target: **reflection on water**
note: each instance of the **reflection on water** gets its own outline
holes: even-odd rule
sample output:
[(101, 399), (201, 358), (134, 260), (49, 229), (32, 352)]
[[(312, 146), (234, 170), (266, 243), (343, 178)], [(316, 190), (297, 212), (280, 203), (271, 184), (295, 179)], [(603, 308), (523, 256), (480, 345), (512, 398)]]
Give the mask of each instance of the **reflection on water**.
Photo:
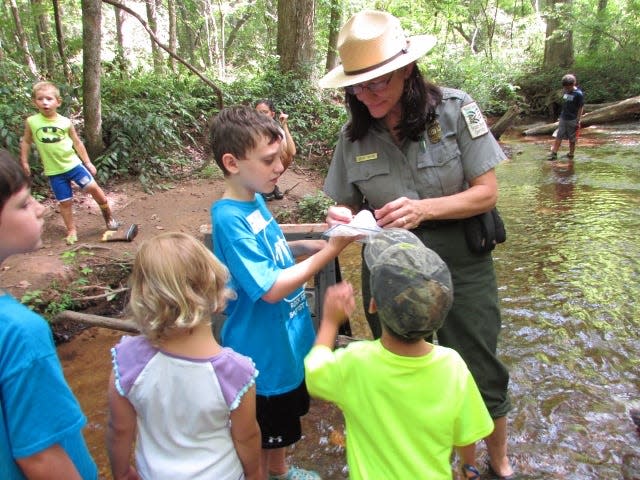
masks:
[(628, 406), (640, 400), (639, 354), (640, 314), (636, 298), (640, 284), (640, 173), (638, 169), (639, 148), (636, 136), (635, 141), (605, 145), (578, 146), (574, 168), (558, 166), (542, 160), (547, 146), (506, 141), (505, 146), (518, 152), (509, 163), (500, 166), (497, 171), (500, 183), (500, 209), (508, 229), (508, 242), (498, 248), (495, 254), (504, 323), (501, 352), (512, 373), (511, 389), (515, 407), (510, 417), (513, 426), (510, 447), (520, 471), (540, 474), (542, 478), (621, 478), (622, 457), (629, 453), (640, 455), (640, 441), (628, 417)]

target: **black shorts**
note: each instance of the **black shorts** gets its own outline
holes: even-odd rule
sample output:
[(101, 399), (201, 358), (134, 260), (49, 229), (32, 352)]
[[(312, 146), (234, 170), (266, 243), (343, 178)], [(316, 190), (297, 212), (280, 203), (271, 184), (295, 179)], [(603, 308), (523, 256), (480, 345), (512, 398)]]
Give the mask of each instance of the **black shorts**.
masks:
[(274, 449), (288, 446), (298, 441), (301, 437), (301, 426), (300, 417), (306, 414), (309, 409), (310, 400), (306, 386), (304, 382), (294, 390), (280, 395), (268, 396), (257, 395), (256, 406), (257, 420), (261, 428), (263, 449)]

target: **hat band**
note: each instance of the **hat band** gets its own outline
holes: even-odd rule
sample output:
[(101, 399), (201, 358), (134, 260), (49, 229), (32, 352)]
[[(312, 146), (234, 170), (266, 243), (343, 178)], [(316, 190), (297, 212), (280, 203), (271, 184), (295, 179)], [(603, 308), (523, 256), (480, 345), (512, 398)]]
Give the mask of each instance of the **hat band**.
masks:
[(344, 71), (344, 75), (357, 75), (369, 72), (385, 65), (389, 63), (397, 58), (402, 55), (408, 53), (408, 49), (409, 48), (405, 47), (396, 54), (382, 62), (376, 64), (362, 69), (349, 71)]

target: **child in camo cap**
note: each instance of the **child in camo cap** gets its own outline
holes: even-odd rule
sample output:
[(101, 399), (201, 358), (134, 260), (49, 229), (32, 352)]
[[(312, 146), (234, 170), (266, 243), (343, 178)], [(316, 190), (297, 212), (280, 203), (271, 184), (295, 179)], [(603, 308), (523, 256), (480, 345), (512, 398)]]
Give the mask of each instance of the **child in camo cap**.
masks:
[(447, 266), (437, 254), (428, 248), (412, 233), (404, 229), (387, 229), (367, 239), (363, 257), (372, 273), (370, 279), (372, 298), (369, 310), (378, 312), (384, 330), (379, 340), (354, 342), (345, 348), (332, 351), (339, 326), (354, 311), (355, 303), (352, 286), (343, 282), (328, 289), (324, 300), (323, 316), (314, 346), (305, 359), (306, 381), (310, 395), (334, 402), (344, 413), (346, 428), (346, 448), (350, 479), (405, 478), (452, 479), (452, 468), (450, 462), (453, 447), (462, 447), (476, 442), (491, 433), (493, 424), (475, 383), (465, 363), (454, 350), (424, 341), (441, 326), (453, 301), (452, 281)]

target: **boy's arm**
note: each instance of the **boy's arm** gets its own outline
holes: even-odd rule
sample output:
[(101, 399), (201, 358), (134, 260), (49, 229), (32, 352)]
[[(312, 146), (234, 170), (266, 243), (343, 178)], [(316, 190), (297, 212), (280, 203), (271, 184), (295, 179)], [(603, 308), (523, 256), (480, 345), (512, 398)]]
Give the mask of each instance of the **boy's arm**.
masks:
[(301, 286), (310, 279), (324, 267), (328, 262), (332, 260), (350, 243), (354, 241), (356, 237), (332, 237), (323, 248), (303, 261), (281, 271), (275, 282), (267, 292), (262, 297), (263, 300), (270, 303), (276, 303)]
[(286, 147), (286, 152), (291, 158), (295, 156), (297, 152), (296, 146), (288, 128), (287, 121), (286, 119), (282, 122), (282, 126), (285, 133)]
[(71, 125), (69, 131), (69, 135), (72, 140), (74, 148), (84, 165), (85, 165), (92, 175), (96, 175), (97, 171), (95, 167), (92, 163), (87, 151), (83, 143), (79, 137), (73, 125)]
[(32, 133), (27, 121), (25, 121), (25, 127), (20, 146), (20, 159), (22, 168), (26, 175), (30, 177), (29, 155), (31, 144), (33, 141)]
[(318, 239), (320, 240), (295, 240), (287, 242), (289, 247), (291, 250), (294, 257), (302, 257), (312, 255), (316, 253), (326, 246), (326, 240)]
[(56, 444), (48, 448), (31, 456), (17, 459), (16, 462), (27, 479), (32, 480), (59, 478), (74, 480), (81, 480), (81, 477), (72, 461), (64, 449), (60, 445)]
[(114, 480), (135, 480), (139, 478), (135, 468), (131, 466), (130, 461), (136, 433), (136, 414), (135, 410), (129, 401), (118, 392), (115, 386), (115, 376), (112, 370), (110, 378), (108, 391), (109, 417), (107, 433), (107, 448), (112, 474)]
[(316, 338), (315, 345), (323, 345), (333, 349), (335, 341), (340, 325), (346, 321), (355, 309), (355, 300), (353, 288), (351, 284), (343, 281), (327, 288), (323, 305), (323, 314)]
[(262, 478), (261, 473), (261, 435), (259, 426), (256, 419), (256, 391), (254, 384), (243, 396), (240, 405), (230, 413), (231, 427), (231, 434), (235, 449), (242, 464), (245, 477), (246, 480), (259, 480)]

